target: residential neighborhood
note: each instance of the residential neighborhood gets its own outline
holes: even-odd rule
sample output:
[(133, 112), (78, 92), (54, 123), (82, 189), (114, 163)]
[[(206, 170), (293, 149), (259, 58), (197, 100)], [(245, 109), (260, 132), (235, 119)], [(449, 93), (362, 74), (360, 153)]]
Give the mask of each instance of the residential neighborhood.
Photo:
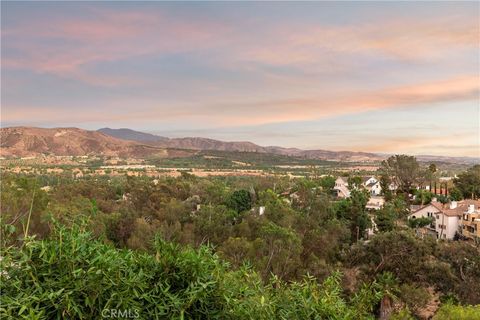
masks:
[[(422, 227), (422, 234), (427, 234), (438, 239), (445, 239), (450, 240), (457, 239), (472, 240), (476, 242), (480, 241), (480, 200), (466, 200), (456, 201), (452, 200), (446, 203), (442, 203), (435, 196), (430, 203), (410, 206), (410, 213), (407, 219), (431, 219), (431, 222)], [(383, 195), (379, 179), (374, 176), (361, 177), (361, 187), (368, 191), (370, 195), (366, 208), (373, 210), (380, 210), (384, 205), (386, 201)], [(338, 199), (345, 199), (350, 197), (351, 191), (347, 177), (340, 176), (336, 178), (334, 188), (333, 188)], [(446, 189), (431, 188), (432, 193), (438, 192), (438, 195), (448, 195)], [(430, 191), (429, 185), (425, 187), (417, 186), (416, 189)], [(375, 227), (369, 229), (368, 235), (373, 236)], [(451, 177), (438, 179), (443, 182), (452, 180)], [(396, 189), (392, 183), (389, 190)], [(415, 199), (415, 195), (410, 195), (410, 199)], [(375, 226), (373, 219), (371, 224)]]
[(437, 199), (433, 199), (431, 203), (421, 207), (410, 214), (408, 219), (429, 218), (433, 221), (426, 227), (437, 239), (452, 239), (461, 235), (467, 238), (474, 240), (479, 238), (480, 222), (480, 200), (474, 200), (452, 201), (446, 204), (437, 201)]

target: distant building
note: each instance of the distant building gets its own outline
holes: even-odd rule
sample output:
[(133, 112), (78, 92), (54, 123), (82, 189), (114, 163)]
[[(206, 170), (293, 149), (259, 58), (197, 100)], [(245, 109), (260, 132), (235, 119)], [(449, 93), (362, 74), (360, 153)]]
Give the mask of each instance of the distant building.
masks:
[(333, 189), (337, 192), (337, 197), (342, 198), (346, 198), (350, 197), (350, 191), (348, 188), (348, 178), (344, 177), (338, 177), (335, 182), (335, 185)]
[(461, 222), (461, 232), (463, 236), (474, 241), (479, 242), (480, 240), (480, 200), (470, 200), (466, 202), (468, 206), (467, 209), (463, 214)]
[(453, 239), (456, 233), (460, 233), (467, 237), (472, 237), (476, 234), (478, 234), (480, 220), (478, 220), (477, 212), (480, 205), (480, 201), (468, 200), (464, 201), (453, 201), (445, 205), (437, 201), (433, 201), (429, 204), (421, 207), (408, 216), (409, 219), (422, 218), (420, 217), (433, 218), (432, 224), (426, 227), (435, 233), (438, 239)]
[[(367, 176), (362, 178), (362, 186), (367, 190), (368, 190), (371, 196), (378, 196), (381, 194), (382, 190), (379, 180), (372, 176)], [(350, 192), (348, 184), (348, 177), (338, 177), (335, 182), (334, 190), (336, 191), (339, 198), (347, 198), (350, 196)]]
[(375, 180), (375, 181), (370, 182), (364, 186), (369, 191), (372, 196), (378, 196), (381, 194), (382, 190), (380, 183), (380, 182)]

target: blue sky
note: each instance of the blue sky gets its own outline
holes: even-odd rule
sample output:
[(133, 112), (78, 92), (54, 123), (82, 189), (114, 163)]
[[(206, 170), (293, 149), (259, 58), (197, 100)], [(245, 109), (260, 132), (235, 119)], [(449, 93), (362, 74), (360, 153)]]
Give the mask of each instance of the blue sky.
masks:
[(2, 102), (2, 126), (28, 125), (45, 127), (74, 126), (88, 129), (125, 127), (170, 136), (201, 136), (227, 140), (248, 140), (262, 145), (398, 153), (480, 156), (479, 139), (480, 116), (479, 111), (479, 2), (473, 2), (210, 2), (181, 3), (167, 2), (4, 2), (2, 6)]

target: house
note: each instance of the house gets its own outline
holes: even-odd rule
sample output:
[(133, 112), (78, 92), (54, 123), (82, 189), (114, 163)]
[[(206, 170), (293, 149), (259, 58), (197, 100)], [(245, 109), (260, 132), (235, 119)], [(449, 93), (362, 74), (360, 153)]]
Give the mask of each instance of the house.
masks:
[[(367, 176), (362, 178), (362, 186), (370, 192), (371, 196), (379, 196), (381, 193), (381, 186), (379, 181), (375, 177), (371, 176)], [(339, 198), (347, 198), (350, 196), (350, 192), (348, 184), (348, 177), (338, 177), (335, 182), (334, 190), (336, 191)]]
[(371, 176), (365, 176), (367, 177), (362, 177), (362, 183), (364, 187), (365, 185), (365, 187), (370, 184), (373, 183), (377, 182), (377, 179), (375, 177)]
[(374, 180), (376, 181), (371, 181), (367, 184), (365, 186), (366, 189), (370, 192), (371, 196), (379, 196), (381, 193), (382, 189), (380, 183), (380, 181)]
[(433, 220), (432, 224), (426, 227), (435, 233), (438, 239), (453, 239), (457, 233), (461, 233), (462, 221), (462, 217), (464, 217), (464, 213), (468, 212), (469, 201), (452, 201), (448, 204), (445, 205), (436, 201), (432, 201), (430, 204), (423, 206), (419, 209), (411, 213), (408, 217), (410, 219), (425, 217), (426, 218), (432, 218)]
[(335, 182), (335, 185), (333, 189), (337, 192), (337, 197), (342, 198), (347, 198), (350, 196), (350, 192), (348, 188), (348, 178), (346, 177), (338, 177)]
[(380, 209), (384, 206), (385, 202), (385, 198), (381, 196), (371, 196), (366, 205), (366, 208), (369, 209), (379, 210)]
[(476, 241), (480, 241), (480, 200), (468, 200), (464, 202), (468, 205), (466, 210), (463, 214), (461, 221), (461, 232), (463, 236), (469, 239)]

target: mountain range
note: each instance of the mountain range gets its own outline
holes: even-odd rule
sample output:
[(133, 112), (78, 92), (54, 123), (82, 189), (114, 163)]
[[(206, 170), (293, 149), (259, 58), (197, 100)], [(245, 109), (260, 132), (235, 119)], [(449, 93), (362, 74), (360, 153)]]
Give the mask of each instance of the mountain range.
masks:
[[(229, 142), (199, 137), (171, 138), (137, 131), (125, 128), (118, 129), (104, 128), (94, 131), (75, 128), (50, 128), (24, 127), (9, 127), (0, 129), (1, 157), (15, 157), (38, 156), (44, 154), (77, 156), (86, 155), (98, 155), (142, 158), (151, 156), (164, 157), (175, 157), (190, 156), (201, 150), (209, 150), (239, 152), (252, 152), (281, 155), (307, 159), (318, 159), (336, 161), (378, 161), (384, 159), (389, 155), (361, 152), (316, 150), (304, 150), (296, 148), (287, 148), (275, 146), (262, 146), (246, 141)], [(479, 158), (459, 157), (424, 156), (416, 156), (421, 161), (438, 161), (454, 163), (479, 163)]]
[(311, 159), (317, 159), (343, 161), (373, 161), (380, 160), (384, 157), (371, 153), (343, 151), (313, 150), (304, 150), (296, 148), (287, 148), (275, 146), (260, 146), (251, 142), (243, 141), (228, 142), (205, 138), (198, 137), (170, 138), (148, 134), (124, 128), (118, 129), (103, 128), (98, 131), (116, 138), (144, 143), (154, 146), (165, 148), (170, 148), (194, 150), (207, 150), (226, 151), (249, 152), (267, 153)]
[(75, 128), (55, 128), (51, 129), (31, 127), (11, 127), (9, 128), (0, 128), (1, 157), (21, 157), (36, 156), (48, 154), (52, 155), (67, 156), (97, 155), (127, 157), (136, 157), (141, 158), (149, 156), (157, 156), (166, 157), (178, 155), (178, 152), (170, 152), (164, 148), (157, 147), (150, 145), (116, 138), (97, 131), (92, 131)]

